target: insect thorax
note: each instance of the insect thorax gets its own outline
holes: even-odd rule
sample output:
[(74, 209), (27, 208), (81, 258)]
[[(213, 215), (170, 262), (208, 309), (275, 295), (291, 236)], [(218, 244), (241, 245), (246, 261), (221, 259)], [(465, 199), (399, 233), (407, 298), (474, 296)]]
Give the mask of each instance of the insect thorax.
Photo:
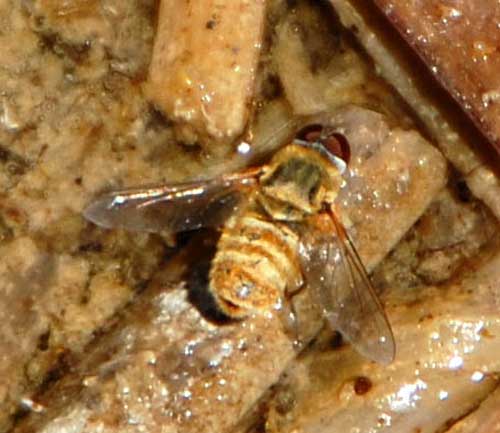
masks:
[(324, 203), (331, 203), (336, 195), (340, 179), (340, 175), (335, 167), (319, 155), (315, 151), (292, 145), (279, 152), (269, 166), (269, 170), (261, 179), (261, 188), (257, 200), (274, 220), (289, 221), (299, 221), (319, 211)]

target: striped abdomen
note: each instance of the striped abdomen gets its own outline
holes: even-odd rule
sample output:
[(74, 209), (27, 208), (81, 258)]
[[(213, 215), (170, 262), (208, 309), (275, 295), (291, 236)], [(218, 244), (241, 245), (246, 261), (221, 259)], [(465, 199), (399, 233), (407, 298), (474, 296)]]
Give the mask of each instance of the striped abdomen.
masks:
[(278, 304), (283, 297), (286, 291), (295, 291), (302, 283), (302, 275), (297, 261), (298, 239), (297, 235), (284, 224), (266, 221), (257, 213), (249, 212), (242, 215), (236, 216), (228, 221), (221, 236), (210, 273), (210, 289), (222, 311), (231, 317), (244, 317), (252, 312), (261, 311), (268, 311)]

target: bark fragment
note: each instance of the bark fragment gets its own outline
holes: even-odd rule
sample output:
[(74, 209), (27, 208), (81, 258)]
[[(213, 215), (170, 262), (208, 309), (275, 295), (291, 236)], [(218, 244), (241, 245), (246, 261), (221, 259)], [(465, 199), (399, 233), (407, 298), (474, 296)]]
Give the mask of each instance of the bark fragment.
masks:
[(498, 73), (500, 66), (500, 55), (498, 48), (500, 41), (500, 33), (497, 28), (500, 17), (500, 5), (494, 0), (485, 0), (478, 2), (463, 0), (446, 1), (438, 0), (421, 1), (405, 0), (395, 2), (391, 0), (375, 0), (375, 2), (408, 42), (419, 53), (436, 77), (488, 137), (500, 153), (500, 126), (497, 119), (500, 115), (500, 77)]
[[(433, 79), (429, 72), (410, 51), (376, 8), (368, 2), (356, 0), (331, 0), (344, 26), (352, 30), (357, 38), (374, 61), (379, 74), (394, 86), (420, 118), (431, 136), (444, 154), (464, 177), (474, 194), (482, 199), (492, 209), (496, 216), (500, 219), (500, 190), (497, 167), (499, 159), (499, 155), (484, 153), (488, 146), (479, 132), (468, 124), (467, 118), (450, 102), (447, 93), (431, 83)], [(418, 14), (413, 15), (416, 24), (420, 19)], [(460, 56), (455, 52), (456, 62), (460, 62)], [(427, 2), (417, 2), (422, 8)], [(439, 39), (437, 31), (432, 40)], [(447, 50), (446, 43), (442, 49)], [(457, 43), (461, 40), (457, 35)], [(425, 23), (426, 17), (421, 21)], [(440, 48), (443, 42), (439, 42)]]
[(453, 425), (448, 431), (450, 433), (500, 433), (500, 413), (499, 409), (500, 403), (500, 390), (497, 388), (489, 397), (480, 404), (478, 408), (469, 415), (455, 423)]
[(265, 5), (263, 0), (253, 1), (243, 0), (222, 2), (211, 0), (192, 2), (180, 0), (163, 0), (159, 11), (158, 26), (149, 75), (148, 93), (153, 102), (169, 117), (178, 122), (177, 129), (185, 140), (190, 143), (210, 139), (231, 140), (242, 132), (249, 115), (249, 104), (252, 94), (263, 32)]

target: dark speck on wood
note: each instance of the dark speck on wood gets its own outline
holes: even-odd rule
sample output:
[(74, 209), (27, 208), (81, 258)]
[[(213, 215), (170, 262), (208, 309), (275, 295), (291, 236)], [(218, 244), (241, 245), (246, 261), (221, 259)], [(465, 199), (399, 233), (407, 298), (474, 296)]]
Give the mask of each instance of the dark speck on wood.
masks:
[(206, 22), (206, 28), (210, 30), (214, 29), (216, 27), (217, 23), (215, 20), (210, 20)]

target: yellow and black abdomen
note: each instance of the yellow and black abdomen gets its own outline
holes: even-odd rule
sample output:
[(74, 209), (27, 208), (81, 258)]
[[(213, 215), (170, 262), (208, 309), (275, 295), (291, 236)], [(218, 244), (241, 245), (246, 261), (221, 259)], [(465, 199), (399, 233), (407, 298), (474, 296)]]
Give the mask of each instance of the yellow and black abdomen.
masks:
[(259, 212), (249, 211), (240, 215), (235, 216), (228, 221), (224, 228), (210, 272), (210, 289), (220, 309), (230, 317), (243, 317), (253, 312), (267, 312), (279, 304), (286, 291), (294, 291), (302, 284), (302, 276), (297, 258), (298, 242), (298, 236), (288, 227), (282, 223), (267, 221)]

